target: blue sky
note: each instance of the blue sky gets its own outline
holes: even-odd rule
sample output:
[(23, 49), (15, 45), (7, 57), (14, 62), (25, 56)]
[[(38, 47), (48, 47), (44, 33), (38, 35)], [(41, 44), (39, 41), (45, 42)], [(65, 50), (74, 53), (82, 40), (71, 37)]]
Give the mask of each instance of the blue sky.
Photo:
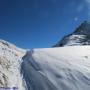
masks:
[(73, 32), (78, 25), (85, 20), (89, 20), (90, 12), (89, 14), (90, 8), (90, 0), (0, 0), (0, 38), (8, 41), (15, 44), (20, 47), (25, 48), (39, 48), (50, 47), (52, 46), (60, 40), (63, 36), (68, 34), (69, 33)]

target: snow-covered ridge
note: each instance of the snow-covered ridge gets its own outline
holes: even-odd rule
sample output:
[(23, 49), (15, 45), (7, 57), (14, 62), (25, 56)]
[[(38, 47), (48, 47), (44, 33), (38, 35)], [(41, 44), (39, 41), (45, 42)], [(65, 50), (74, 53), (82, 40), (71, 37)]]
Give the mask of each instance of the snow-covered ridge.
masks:
[[(0, 45), (2, 47), (2, 49), (4, 48), (4, 49), (6, 48), (10, 50), (13, 50), (14, 53), (17, 53), (18, 56), (20, 56), (20, 54), (24, 54), (26, 50), (16, 47), (14, 44), (12, 44), (4, 40), (0, 39)], [(22, 55), (21, 56), (22, 56)]]
[(90, 90), (90, 46), (72, 46), (68, 47), (64, 47), (54, 48), (36, 49), (32, 50), (28, 52), (27, 52), (26, 56), (23, 57), (23, 61), (21, 67), (24, 80), (25, 79), (28, 90)]

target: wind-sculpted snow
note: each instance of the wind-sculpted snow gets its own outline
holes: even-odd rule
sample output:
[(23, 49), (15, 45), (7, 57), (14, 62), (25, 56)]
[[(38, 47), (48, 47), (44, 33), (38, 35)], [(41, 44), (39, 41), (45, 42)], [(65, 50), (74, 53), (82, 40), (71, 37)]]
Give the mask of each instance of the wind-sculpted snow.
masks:
[[(23, 69), (21, 70), (24, 78), (25, 78), (28, 90), (57, 90), (57, 89), (48, 79), (48, 78), (38, 71), (42, 71), (41, 70), (37, 63), (33, 60), (32, 56), (28, 53), (24, 58), (24, 60), (21, 67)], [(27, 56), (30, 55), (30, 58)]]
[(23, 79), (25, 80), (26, 84), (26, 90), (90, 90), (90, 46), (69, 46), (67, 47), (54, 48), (46, 49), (35, 49), (28, 52), (27, 53), (23, 58), (23, 61), (21, 67), (21, 71), (23, 75)]

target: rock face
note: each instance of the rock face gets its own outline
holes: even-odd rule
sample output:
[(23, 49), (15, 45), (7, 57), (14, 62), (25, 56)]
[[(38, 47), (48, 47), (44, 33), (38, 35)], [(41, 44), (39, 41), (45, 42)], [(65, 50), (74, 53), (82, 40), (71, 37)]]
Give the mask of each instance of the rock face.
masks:
[(86, 21), (85, 21), (75, 30), (76, 31), (66, 36), (55, 45), (53, 46), (56, 47), (66, 46), (70, 46), (83, 45), (90, 45), (90, 23)]

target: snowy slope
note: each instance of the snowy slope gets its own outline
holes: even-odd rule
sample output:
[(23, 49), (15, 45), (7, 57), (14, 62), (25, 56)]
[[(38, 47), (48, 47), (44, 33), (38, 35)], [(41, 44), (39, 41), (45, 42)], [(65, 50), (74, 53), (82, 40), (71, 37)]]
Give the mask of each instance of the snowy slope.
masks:
[[(20, 66), (22, 62), (22, 58), (25, 54), (26, 51), (22, 49), (18, 48), (14, 45), (3, 40), (0, 40), (0, 90), (5, 90), (3, 89), (7, 90), (4, 88), (8, 88), (6, 89), (10, 90), (15, 87), (16, 88), (18, 88), (18, 90), (25, 90), (23, 83), (22, 77), (20, 73), (21, 66), (20, 68)], [(2, 89), (1, 88), (2, 86)]]
[(26, 82), (27, 88), (27, 90), (90, 90), (90, 46), (69, 46), (67, 47), (53, 48), (39, 49), (35, 49), (27, 52), (27, 54), (23, 57), (23, 61), (21, 67), (21, 71)]
[(87, 35), (77, 35), (73, 34), (69, 36), (67, 36), (60, 41), (60, 42), (55, 45), (55, 47), (66, 46), (77, 46), (80, 45), (78, 46), (82, 45), (86, 45), (90, 44), (88, 41), (87, 43), (86, 36)]
[(9, 90), (13, 90), (14, 87), (18, 88), (15, 90), (90, 90), (90, 46), (70, 46), (55, 48), (54, 48), (34, 49), (26, 52), (26, 50), (21, 49), (15, 46), (14, 45), (3, 40), (0, 40), (0, 90), (1, 90), (1, 87), (10, 88), (12, 88)]

